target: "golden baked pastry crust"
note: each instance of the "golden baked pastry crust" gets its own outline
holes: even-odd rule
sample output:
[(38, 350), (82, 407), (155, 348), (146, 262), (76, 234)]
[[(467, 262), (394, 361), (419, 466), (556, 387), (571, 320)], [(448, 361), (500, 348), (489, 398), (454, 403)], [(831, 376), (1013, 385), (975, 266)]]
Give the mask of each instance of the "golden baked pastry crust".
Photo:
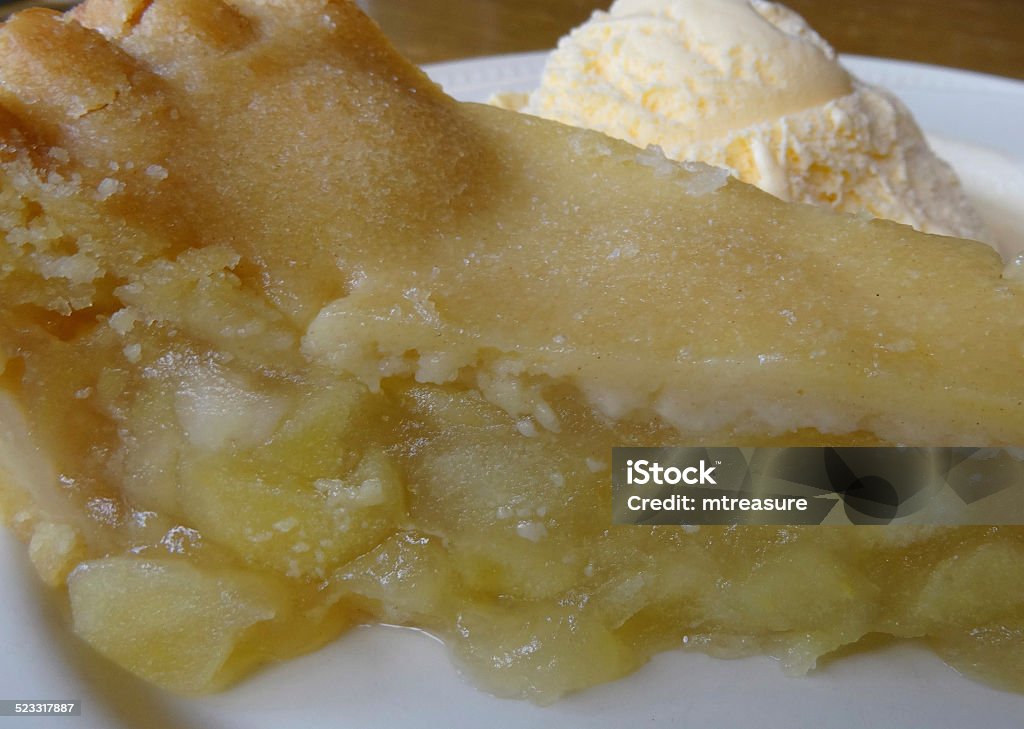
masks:
[(493, 691), (545, 700), (623, 674), (687, 634), (728, 651), (779, 650), (801, 671), (822, 654), (871, 632), (933, 637), (947, 654), (1017, 688), (1023, 597), (1004, 585), (1024, 583), (1024, 535), (1016, 528), (899, 531), (608, 529), (607, 456), (612, 445), (914, 442), (931, 445), (996, 445), (1021, 441), (1024, 304), (1020, 283), (1001, 280), (998, 256), (980, 244), (921, 235), (903, 227), (785, 205), (707, 168), (687, 168), (596, 134), (451, 100), (398, 55), (352, 3), (327, 1), (90, 0), (70, 14), (23, 12), (0, 29), (0, 213), (7, 242), (0, 255), (0, 333), (5, 368), (0, 406), (0, 499), (45, 580), (69, 588), (75, 630), (107, 656), (163, 687), (196, 692), (220, 685), (254, 663), (308, 650), (359, 619), (411, 624), (448, 636), (463, 664)]

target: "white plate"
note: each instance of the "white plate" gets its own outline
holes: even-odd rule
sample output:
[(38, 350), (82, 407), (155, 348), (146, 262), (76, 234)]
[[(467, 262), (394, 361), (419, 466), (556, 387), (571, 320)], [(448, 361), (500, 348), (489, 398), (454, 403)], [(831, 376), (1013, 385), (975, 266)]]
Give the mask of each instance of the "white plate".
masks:
[[(459, 678), (439, 643), (415, 631), (381, 628), (356, 630), (317, 653), (264, 670), (224, 694), (189, 700), (165, 696), (95, 656), (65, 629), (59, 600), (38, 585), (28, 566), (24, 547), (0, 529), (0, 583), (5, 587), (0, 606), (0, 698), (82, 700), (83, 716), (74, 719), (26, 721), (0, 718), (0, 727), (67, 726), (76, 729), (323, 729), (528, 727), (532, 728), (601, 727), (812, 727), (823, 729), (861, 727), (1006, 728), (1022, 726), (1024, 697), (994, 690), (961, 677), (922, 647), (907, 644), (839, 659), (806, 678), (787, 678), (769, 657), (724, 662), (696, 654), (664, 653), (631, 677), (577, 694), (543, 709), (521, 701), (500, 700), (477, 691)], [(1016, 135), (1024, 116), (1024, 84), (995, 77), (905, 63), (850, 57), (843, 59), (863, 79), (889, 87), (902, 96), (964, 177), (972, 194), (995, 199), (995, 214), (1020, 213), (1024, 200), (1024, 141)], [(458, 98), (481, 101), (497, 90), (529, 90), (539, 77), (543, 53), (436, 64), (427, 70)]]

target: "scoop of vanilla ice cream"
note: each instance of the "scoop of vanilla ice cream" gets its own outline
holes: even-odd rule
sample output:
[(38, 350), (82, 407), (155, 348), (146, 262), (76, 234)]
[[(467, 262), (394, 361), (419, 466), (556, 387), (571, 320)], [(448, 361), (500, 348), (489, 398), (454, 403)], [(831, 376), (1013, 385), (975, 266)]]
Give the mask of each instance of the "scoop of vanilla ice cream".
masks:
[(841, 67), (832, 48), (796, 13), (778, 4), (761, 0), (617, 0), (607, 12), (599, 11), (562, 40), (547, 61), (540, 86), (526, 98), (500, 97), (496, 103), (577, 126), (592, 128), (640, 146), (659, 145), (670, 158), (697, 160), (728, 168), (737, 177), (783, 199), (829, 206), (844, 212), (861, 212), (911, 225), (926, 232), (977, 238), (984, 234), (980, 219), (967, 201), (951, 168), (934, 155), (906, 107), (890, 93), (858, 81)]

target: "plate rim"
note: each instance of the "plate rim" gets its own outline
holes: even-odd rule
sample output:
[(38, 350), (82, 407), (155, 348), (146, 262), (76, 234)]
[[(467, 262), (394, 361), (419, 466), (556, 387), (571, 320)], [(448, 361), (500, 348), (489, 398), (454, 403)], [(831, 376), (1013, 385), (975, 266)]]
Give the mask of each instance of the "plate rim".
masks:
[[(856, 76), (870, 76), (885, 75), (887, 84), (948, 92), (963, 91), (983, 91), (1000, 95), (1019, 96), (1024, 101), (1024, 80), (960, 68), (905, 60), (854, 54), (838, 54), (839, 61)], [(426, 74), (442, 85), (456, 83), (462, 88), (484, 86), (497, 82), (519, 82), (536, 78), (553, 49), (502, 54), (475, 56), (420, 65)]]

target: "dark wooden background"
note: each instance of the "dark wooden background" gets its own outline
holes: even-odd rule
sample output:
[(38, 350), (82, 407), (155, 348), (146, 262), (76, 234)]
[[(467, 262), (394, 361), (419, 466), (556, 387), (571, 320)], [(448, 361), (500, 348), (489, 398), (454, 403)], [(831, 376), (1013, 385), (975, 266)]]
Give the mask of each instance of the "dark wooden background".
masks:
[[(1024, 79), (1024, 0), (789, 0), (785, 3), (800, 13), (840, 52), (900, 59), (950, 66)], [(606, 8), (611, 0), (356, 0), (380, 24), (402, 52), (419, 64), (458, 58), (552, 48), (562, 34), (589, 17), (593, 10)], [(0, 16), (10, 9), (33, 4), (70, 5), (59, 0), (0, 1)]]
[[(785, 4), (799, 12), (840, 52), (909, 60), (1024, 78), (1024, 0), (788, 0)], [(564, 33), (590, 16), (593, 10), (607, 8), (611, 0), (357, 0), (409, 58), (422, 63), (465, 57), (551, 48)]]

